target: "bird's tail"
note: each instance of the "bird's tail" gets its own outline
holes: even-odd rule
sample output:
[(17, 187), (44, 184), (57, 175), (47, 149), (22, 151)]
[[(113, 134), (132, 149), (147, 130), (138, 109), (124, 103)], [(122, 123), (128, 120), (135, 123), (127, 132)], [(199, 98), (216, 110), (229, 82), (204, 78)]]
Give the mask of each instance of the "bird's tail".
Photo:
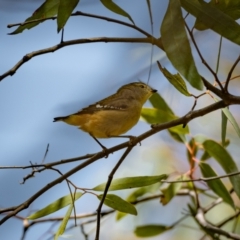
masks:
[(53, 122), (61, 121), (65, 121), (63, 120), (65, 119), (69, 116), (64, 116), (66, 117), (58, 117), (54, 118)]

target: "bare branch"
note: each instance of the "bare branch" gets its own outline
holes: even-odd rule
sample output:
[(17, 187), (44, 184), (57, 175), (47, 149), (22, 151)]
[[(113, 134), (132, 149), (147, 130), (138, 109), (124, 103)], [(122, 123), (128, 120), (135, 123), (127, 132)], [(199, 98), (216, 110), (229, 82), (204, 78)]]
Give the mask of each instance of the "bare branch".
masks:
[(92, 154), (86, 154), (86, 155), (73, 158), (66, 159), (62, 159), (62, 160), (49, 163), (45, 164), (36, 164), (24, 166), (0, 166), (0, 169), (24, 169), (31, 168), (36, 167), (34, 168), (41, 167), (47, 168), (52, 167), (58, 165), (64, 164), (77, 161), (84, 160), (85, 160), (92, 157), (98, 153), (94, 153)]
[(167, 123), (159, 124), (153, 124), (152, 129), (146, 132), (130, 141), (120, 144), (104, 151), (105, 152), (100, 152), (93, 156), (88, 160), (80, 164), (66, 173), (62, 176), (56, 179), (44, 187), (27, 200), (21, 204), (17, 206), (4, 209), (0, 209), (0, 213), (5, 212), (9, 212), (8, 215), (1, 219), (0, 224), (3, 224), (4, 222), (24, 209), (28, 208), (29, 205), (37, 198), (57, 184), (61, 183), (64, 180), (75, 173), (101, 158), (102, 158), (109, 154), (124, 148), (134, 145), (155, 134), (156, 133), (174, 126), (186, 124), (193, 119), (207, 114), (214, 111), (225, 107), (232, 104), (240, 104), (240, 97), (235, 96), (226, 94), (225, 101), (220, 101), (201, 109), (193, 111), (180, 118)]
[(130, 145), (126, 150), (115, 166), (112, 170), (108, 177), (108, 180), (105, 187), (104, 192), (102, 196), (102, 198), (97, 209), (97, 222), (96, 233), (95, 240), (99, 240), (100, 227), (101, 213), (102, 206), (107, 194), (108, 190), (110, 186), (114, 175), (117, 170), (127, 156), (131, 151), (134, 146), (135, 145)]
[(195, 218), (197, 221), (201, 226), (202, 227), (208, 231), (212, 232), (213, 234), (217, 234), (225, 236), (231, 239), (233, 239), (240, 240), (240, 235), (235, 234), (230, 232), (225, 231), (219, 228), (214, 226), (208, 222), (205, 218), (203, 210), (199, 208), (197, 213), (195, 217)]
[(81, 44), (91, 43), (102, 42), (106, 43), (111, 42), (115, 42), (136, 43), (147, 43), (156, 45), (160, 48), (160, 42), (156, 39), (152, 37), (142, 38), (125, 38), (117, 37), (113, 38), (103, 37), (96, 37), (98, 38), (80, 39), (73, 40), (62, 42), (54, 46), (36, 51), (27, 54), (13, 67), (9, 70), (0, 76), (0, 81), (7, 77), (7, 76), (11, 76), (15, 74), (18, 69), (25, 63), (34, 57), (45, 54), (54, 52), (64, 47), (72, 45)]
[[(76, 12), (71, 14), (71, 16), (82, 16), (99, 19), (104, 20), (109, 22), (113, 22), (119, 24), (119, 25), (123, 25), (134, 29), (148, 37), (151, 37), (151, 35), (142, 29), (136, 26), (137, 25), (130, 24), (126, 22), (122, 21), (107, 17), (93, 14), (85, 13), (81, 11), (76, 11)], [(54, 20), (58, 17), (51, 17), (47, 18), (37, 19), (20, 23), (10, 24), (7, 25), (8, 29), (9, 28), (17, 26), (22, 26), (26, 25), (30, 23), (41, 22), (49, 20)]]
[(234, 63), (228, 74), (224, 88), (227, 93), (228, 91), (228, 86), (231, 79), (232, 74), (236, 66), (240, 60), (240, 54), (239, 56)]
[(49, 150), (49, 144), (48, 142), (47, 146), (44, 156), (42, 160), (42, 162), (43, 164), (45, 160)]
[(236, 213), (229, 217), (224, 220), (218, 224), (217, 223), (217, 227), (221, 227), (226, 224), (230, 221), (236, 218), (240, 215), (240, 211), (238, 210)]
[(173, 183), (188, 182), (204, 181), (206, 182), (211, 181), (213, 181), (214, 180), (228, 177), (238, 175), (240, 174), (240, 172), (236, 172), (232, 173), (224, 175), (212, 177), (205, 178), (203, 177), (195, 179), (179, 180), (170, 181), (166, 180), (161, 180), (161, 182), (166, 183)]
[(201, 58), (202, 62), (212, 74), (214, 76), (215, 80), (218, 84), (222, 91), (224, 91), (223, 87), (219, 79), (218, 78), (217, 74), (214, 72), (212, 68), (211, 68), (203, 57), (199, 49), (197, 44), (196, 43), (195, 39), (192, 32), (190, 30), (187, 24), (185, 24), (186, 28), (187, 29), (189, 34), (196, 49), (200, 58)]

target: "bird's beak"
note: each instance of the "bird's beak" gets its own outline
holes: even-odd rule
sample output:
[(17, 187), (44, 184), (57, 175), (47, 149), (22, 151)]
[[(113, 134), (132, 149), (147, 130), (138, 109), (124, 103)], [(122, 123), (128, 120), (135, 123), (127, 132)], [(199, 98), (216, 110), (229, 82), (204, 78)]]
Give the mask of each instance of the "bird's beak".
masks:
[(158, 91), (156, 89), (152, 89), (151, 91), (152, 93), (156, 93)]

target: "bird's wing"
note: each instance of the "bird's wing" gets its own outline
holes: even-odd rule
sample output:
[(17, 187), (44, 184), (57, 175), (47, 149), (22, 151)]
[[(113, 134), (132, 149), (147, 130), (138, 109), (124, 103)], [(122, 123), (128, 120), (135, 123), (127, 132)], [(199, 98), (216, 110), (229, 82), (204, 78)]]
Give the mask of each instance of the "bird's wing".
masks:
[(114, 95), (111, 96), (100, 101), (94, 104), (87, 106), (89, 107), (84, 108), (80, 111), (74, 114), (74, 115), (83, 114), (87, 114), (85, 113), (91, 114), (97, 111), (107, 111), (118, 110), (123, 111), (127, 109), (129, 105), (129, 99), (118, 97)]

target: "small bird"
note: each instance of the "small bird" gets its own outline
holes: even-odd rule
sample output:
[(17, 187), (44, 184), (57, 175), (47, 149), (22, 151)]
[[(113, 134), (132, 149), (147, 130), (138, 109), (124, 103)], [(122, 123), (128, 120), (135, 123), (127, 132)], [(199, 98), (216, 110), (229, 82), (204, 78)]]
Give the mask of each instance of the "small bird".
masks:
[(114, 94), (73, 114), (66, 116), (58, 117), (54, 118), (54, 122), (58, 121), (62, 121), (67, 123), (71, 125), (78, 126), (82, 130), (90, 134), (98, 143), (103, 149), (107, 149), (96, 138), (124, 137), (132, 138), (130, 136), (118, 136), (125, 133), (133, 127), (138, 121), (140, 117), (141, 111), (142, 106), (153, 93), (157, 92), (157, 90), (153, 89), (147, 85), (141, 82), (134, 82), (129, 84), (124, 85)]

